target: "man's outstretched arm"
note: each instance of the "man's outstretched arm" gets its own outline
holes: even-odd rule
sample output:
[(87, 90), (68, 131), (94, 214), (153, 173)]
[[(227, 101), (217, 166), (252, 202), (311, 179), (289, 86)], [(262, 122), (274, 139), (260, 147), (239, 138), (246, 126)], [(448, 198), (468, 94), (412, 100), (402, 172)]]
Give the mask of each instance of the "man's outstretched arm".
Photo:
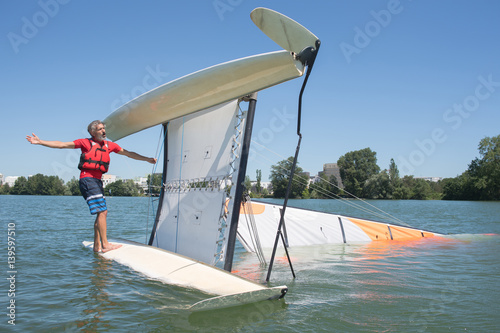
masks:
[(32, 132), (32, 136), (27, 135), (26, 138), (31, 144), (40, 145), (46, 146), (46, 147), (62, 149), (65, 148), (69, 148), (73, 149), (75, 148), (75, 144), (74, 142), (70, 142), (52, 141), (42, 140), (37, 136), (33, 133)]
[(122, 150), (118, 152), (118, 154), (127, 156), (128, 157), (134, 159), (148, 162), (152, 164), (155, 164), (157, 160), (155, 159), (157, 158), (152, 158), (146, 157), (142, 155), (138, 154), (134, 152), (128, 151), (122, 148)]

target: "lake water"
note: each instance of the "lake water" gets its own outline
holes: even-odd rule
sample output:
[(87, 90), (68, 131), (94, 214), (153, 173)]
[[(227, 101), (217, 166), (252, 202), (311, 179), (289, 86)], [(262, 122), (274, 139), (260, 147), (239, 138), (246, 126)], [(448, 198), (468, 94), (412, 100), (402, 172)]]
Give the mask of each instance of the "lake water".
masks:
[[(500, 236), (483, 234), (500, 234), (500, 202), (396, 201), (369, 201), (374, 205), (413, 226), (452, 235), (444, 239), (420, 239), (410, 243), (381, 242), (353, 245), (326, 245), (289, 249), (297, 277), (293, 280), (287, 263), (281, 258), (277, 259), (271, 278), (271, 286), (287, 284), (290, 290), (284, 300), (262, 302), (234, 308), (192, 314), (186, 308), (207, 296), (200, 292), (167, 285), (148, 279), (126, 267), (92, 253), (81, 245), (82, 240), (93, 240), (93, 221), (83, 199), (77, 197), (0, 196), (2, 277), (0, 281), (2, 317), (0, 331), (39, 332), (171, 332), (322, 332), (500, 332)], [(113, 198), (108, 198), (108, 235), (144, 242), (152, 225), (150, 204), (147, 198)], [(258, 260), (238, 245), (236, 252), (234, 270), (246, 277), (260, 282), (265, 279), (266, 269), (258, 264)], [(290, 205), (354, 216), (367, 217), (365, 213), (333, 200), (291, 200)], [(15, 231), (15, 253), (8, 253), (7, 242), (9, 231)], [(15, 326), (9, 325), (9, 314), (15, 314)]]

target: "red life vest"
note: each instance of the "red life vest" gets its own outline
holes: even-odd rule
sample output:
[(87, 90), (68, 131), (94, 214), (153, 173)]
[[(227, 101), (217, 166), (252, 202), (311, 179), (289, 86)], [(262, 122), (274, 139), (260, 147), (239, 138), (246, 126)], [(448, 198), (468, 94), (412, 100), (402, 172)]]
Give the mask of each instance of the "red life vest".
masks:
[(99, 170), (103, 173), (106, 173), (108, 171), (110, 159), (109, 153), (109, 149), (108, 144), (104, 140), (102, 146), (97, 142), (93, 140), (88, 139), (91, 145), (91, 148), (89, 152), (81, 154), (80, 161), (78, 167), (81, 171), (82, 169), (93, 170)]

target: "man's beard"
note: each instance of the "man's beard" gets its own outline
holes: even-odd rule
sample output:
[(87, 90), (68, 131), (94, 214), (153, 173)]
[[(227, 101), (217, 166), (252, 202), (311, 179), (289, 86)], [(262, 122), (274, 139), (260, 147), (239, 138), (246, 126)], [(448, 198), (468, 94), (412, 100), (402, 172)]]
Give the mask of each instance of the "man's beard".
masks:
[(106, 137), (106, 135), (104, 134), (98, 134), (94, 137), (98, 140), (96, 141), (104, 141)]

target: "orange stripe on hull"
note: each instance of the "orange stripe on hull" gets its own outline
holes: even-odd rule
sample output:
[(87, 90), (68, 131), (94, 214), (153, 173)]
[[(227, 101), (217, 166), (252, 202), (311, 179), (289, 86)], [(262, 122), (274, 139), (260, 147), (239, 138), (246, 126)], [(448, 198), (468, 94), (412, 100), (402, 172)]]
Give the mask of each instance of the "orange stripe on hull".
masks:
[(434, 237), (434, 234), (430, 232), (422, 232), (419, 230), (398, 226), (392, 225), (390, 227), (386, 224), (352, 218), (347, 219), (352, 222), (364, 231), (373, 241), (380, 240), (403, 240), (419, 238), (426, 237)]
[(392, 240), (387, 225), (380, 223), (373, 222), (351, 218), (347, 219), (352, 222), (360, 228), (369, 236), (371, 240)]
[(422, 232), (422, 231), (404, 227), (396, 226), (391, 226), (391, 232), (394, 240), (408, 239), (412, 238), (433, 237), (434, 235), (435, 234), (428, 232)]
[(248, 203), (242, 203), (240, 211), (240, 214), (247, 214), (258, 215), (264, 213), (265, 209), (265, 205), (255, 203), (251, 203), (251, 207), (250, 208)]

